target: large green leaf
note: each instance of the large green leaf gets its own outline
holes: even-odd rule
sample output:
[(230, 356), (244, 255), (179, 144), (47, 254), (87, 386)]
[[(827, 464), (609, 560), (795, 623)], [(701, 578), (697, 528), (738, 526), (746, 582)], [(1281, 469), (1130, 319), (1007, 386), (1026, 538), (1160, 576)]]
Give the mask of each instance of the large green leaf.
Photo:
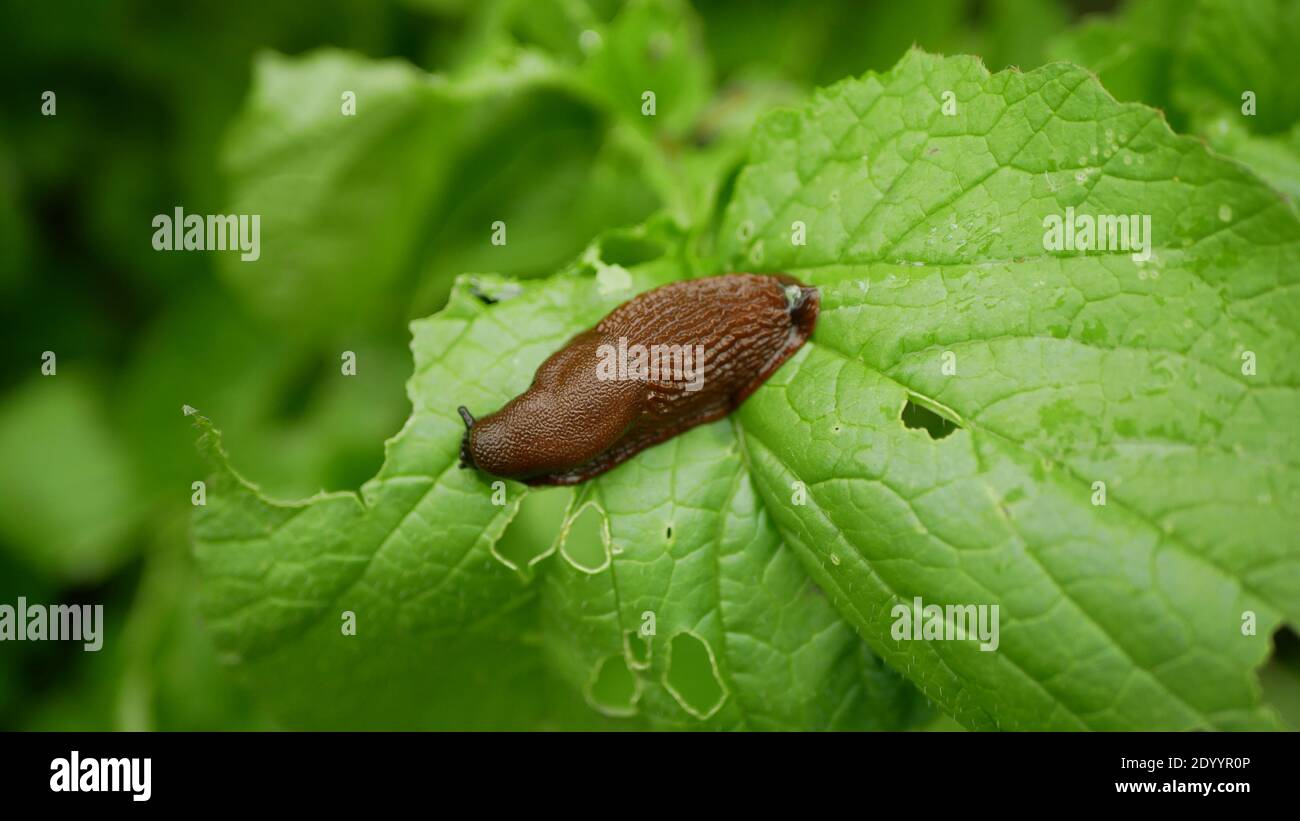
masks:
[[(563, 527), (560, 550), (520, 557), (497, 545), (528, 489), (456, 468), (462, 427), (454, 408), (461, 403), (481, 413), (525, 389), (539, 363), (567, 339), (636, 293), (683, 274), (680, 238), (655, 230), (605, 239), (602, 244), (638, 249), (641, 265), (607, 265), (596, 246), (573, 268), (543, 283), (519, 284), (494, 277), (463, 278), (443, 313), (414, 324), (415, 373), (408, 385), (413, 415), (388, 446), (386, 464), (359, 494), (325, 494), (292, 505), (269, 501), (230, 470), (214, 428), (200, 417), (204, 447), (218, 467), (195, 526), (196, 552), (205, 580), (202, 609), (223, 654), (289, 727), (582, 727), (611, 721), (630, 726), (713, 727), (874, 727), (903, 725), (921, 714), (916, 694), (874, 658), (782, 545), (747, 479), (728, 422), (702, 429), (584, 487)], [(604, 535), (579, 547), (574, 520), (598, 515)], [(642, 648), (639, 632), (645, 611), (655, 612), (655, 633)], [(342, 631), (345, 610), (356, 615), (356, 636)]]
[[(1227, 728), (1273, 726), (1254, 676), (1278, 624), (1300, 622), (1300, 550), (1290, 512), (1300, 500), (1300, 457), (1291, 423), (1300, 368), (1285, 355), (1297, 341), (1300, 222), (1286, 200), (1243, 168), (1172, 132), (1152, 109), (1116, 103), (1085, 70), (1062, 64), (990, 75), (977, 60), (911, 53), (891, 72), (843, 82), (761, 121), (718, 237), (726, 269), (788, 271), (822, 287), (823, 311), (814, 339), (732, 418), (689, 432), (572, 491), (537, 492), (456, 468), (460, 403), (481, 414), (522, 390), (547, 354), (634, 293), (698, 271), (679, 231), (663, 222), (603, 237), (570, 269), (542, 283), (465, 276), (443, 312), (413, 325), (412, 415), (362, 493), (324, 494), (296, 504), (270, 501), (231, 471), (210, 422), (199, 420), (218, 471), (196, 520), (196, 550), (205, 579), (202, 607), (223, 653), (288, 726), (906, 727), (924, 711), (881, 658), (970, 728)], [(1150, 216), (1152, 254), (1044, 252), (1044, 217), (1077, 212)], [(992, 652), (971, 641), (895, 639), (895, 607), (924, 604), (998, 606), (1001, 632)], [(341, 630), (345, 613), (356, 614), (357, 636)]]
[[(799, 110), (775, 113), (761, 122), (722, 231), (732, 268), (789, 271), (822, 287), (824, 309), (813, 341), (740, 410), (746, 454), (770, 513), (813, 575), (880, 654), (969, 727), (1006, 728), (1252, 727), (1268, 724), (1252, 671), (1269, 653), (1269, 635), (1282, 619), (1300, 623), (1300, 547), (1293, 512), (1300, 501), (1300, 445), (1293, 430), (1300, 370), (1292, 354), (1300, 340), (1300, 224), (1284, 199), (1239, 166), (1170, 131), (1155, 111), (1115, 102), (1087, 71), (1064, 64), (990, 75), (975, 58), (941, 58), (913, 51), (891, 72), (832, 85)], [(1083, 214), (1150, 214), (1155, 245), (1149, 262), (1135, 262), (1128, 253), (1044, 252), (1044, 218), (1070, 207)], [(928, 604), (999, 604), (1002, 636), (997, 652), (982, 652), (973, 642), (901, 641), (891, 638), (891, 608), (919, 596)], [(909, 402), (962, 428), (943, 439), (903, 423)], [(807, 505), (786, 504), (796, 480), (810, 490)], [(794, 222), (806, 223), (806, 246), (791, 243)], [(1258, 618), (1257, 633), (1242, 635), (1247, 610)], [(949, 90), (958, 104), (952, 117), (940, 109)], [(1258, 373), (1244, 373), (1245, 352), (1258, 359)], [(1098, 481), (1107, 487), (1106, 505), (1093, 504)]]

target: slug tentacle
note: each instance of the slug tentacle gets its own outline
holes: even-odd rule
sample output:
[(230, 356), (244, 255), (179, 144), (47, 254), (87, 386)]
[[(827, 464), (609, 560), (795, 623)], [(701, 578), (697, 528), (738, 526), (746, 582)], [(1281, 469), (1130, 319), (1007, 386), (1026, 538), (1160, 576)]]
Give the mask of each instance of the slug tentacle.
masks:
[(461, 441), (459, 467), (463, 468), (475, 467), (470, 446), (471, 435), (475, 420), (464, 405), (458, 407), (458, 412), (465, 424), (466, 429)]
[(530, 484), (575, 484), (609, 470), (644, 449), (731, 412), (802, 346), (812, 333), (819, 310), (819, 292), (785, 275), (732, 274), (674, 283), (646, 292), (618, 307), (592, 328), (576, 336), (540, 366), (530, 388), (494, 413), (475, 420), (463, 406), (458, 410), (467, 427), (461, 445), (461, 465)]

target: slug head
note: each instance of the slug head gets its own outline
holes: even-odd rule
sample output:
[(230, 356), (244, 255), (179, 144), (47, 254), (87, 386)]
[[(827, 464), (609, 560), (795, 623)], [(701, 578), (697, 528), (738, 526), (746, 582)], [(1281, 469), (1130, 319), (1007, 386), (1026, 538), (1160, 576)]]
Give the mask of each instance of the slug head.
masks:
[(785, 284), (784, 289), (792, 325), (799, 337), (800, 345), (810, 337), (820, 310), (820, 293), (816, 287), (805, 286), (792, 278), (781, 276), (780, 278)]

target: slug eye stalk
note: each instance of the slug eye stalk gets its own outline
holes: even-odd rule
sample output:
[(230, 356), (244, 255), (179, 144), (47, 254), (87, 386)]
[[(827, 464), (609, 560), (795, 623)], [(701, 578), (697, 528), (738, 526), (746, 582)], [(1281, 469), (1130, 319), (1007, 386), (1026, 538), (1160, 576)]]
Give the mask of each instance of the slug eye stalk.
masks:
[(463, 469), (473, 467), (474, 465), (470, 444), (470, 440), (475, 420), (465, 406), (459, 406), (457, 409), (466, 427), (461, 443), (459, 467)]

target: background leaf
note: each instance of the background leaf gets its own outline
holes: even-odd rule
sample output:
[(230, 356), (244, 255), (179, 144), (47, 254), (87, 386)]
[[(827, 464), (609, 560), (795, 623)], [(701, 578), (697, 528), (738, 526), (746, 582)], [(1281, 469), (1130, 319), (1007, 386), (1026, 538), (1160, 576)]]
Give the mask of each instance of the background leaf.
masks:
[[(1175, 128), (1200, 134), (1217, 150), (1242, 161), (1293, 199), (1300, 188), (1300, 152), (1295, 134), (1300, 125), (1300, 98), (1286, 79), (1300, 72), (1299, 58), (1291, 45), (1300, 35), (1300, 6), (1286, 0), (1197, 0), (1183, 3), (1170, 0), (1131, 0), (1116, 16), (1093, 18), (1051, 40), (1049, 55), (1095, 69), (1106, 88), (1120, 100), (1144, 102), (1162, 108)], [(1248, 114), (1244, 109), (1246, 92), (1254, 95), (1254, 111)]]

